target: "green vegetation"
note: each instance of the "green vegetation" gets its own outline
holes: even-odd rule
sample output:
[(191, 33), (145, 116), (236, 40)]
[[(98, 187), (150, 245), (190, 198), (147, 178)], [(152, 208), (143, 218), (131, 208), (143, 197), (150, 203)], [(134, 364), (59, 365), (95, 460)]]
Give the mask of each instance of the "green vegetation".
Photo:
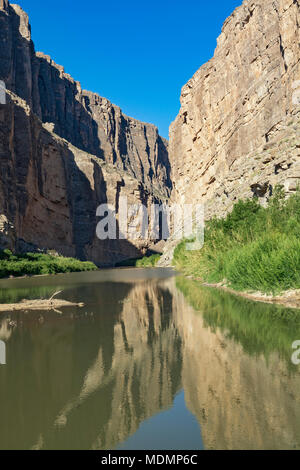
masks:
[(116, 264), (116, 267), (155, 267), (161, 256), (160, 254), (154, 254), (150, 256), (146, 256), (142, 258), (136, 259), (131, 259), (125, 260)]
[(155, 267), (161, 256), (162, 255), (156, 254), (154, 254), (148, 257), (145, 257), (136, 261), (136, 267)]
[(300, 192), (298, 191), (288, 199), (285, 199), (282, 187), (276, 187), (273, 196), (269, 202), (268, 207), (264, 208), (255, 199), (237, 202), (232, 211), (225, 219), (214, 218), (207, 223), (205, 234), (205, 243), (203, 249), (199, 251), (186, 251), (186, 241), (181, 242), (175, 249), (174, 260), (176, 267), (184, 273), (199, 278), (205, 282), (212, 283), (225, 282), (234, 289), (242, 291), (250, 290), (276, 294), (289, 289), (300, 288)]
[(285, 359), (292, 371), (298, 368), (291, 363), (292, 345), (296, 338), (300, 337), (300, 310), (286, 308), (278, 305), (254, 302), (220, 290), (203, 287), (198, 282), (179, 276), (176, 280), (177, 288), (183, 293), (187, 301), (194, 309), (202, 314), (204, 321), (204, 325), (214, 331), (219, 329), (229, 338), (240, 343), (246, 353), (256, 356), (264, 355), (268, 359), (276, 352), (281, 359)]
[(11, 276), (17, 277), (25, 275), (39, 275), (87, 271), (95, 270), (98, 268), (91, 262), (82, 262), (73, 258), (67, 258), (59, 256), (53, 256), (49, 254), (37, 253), (28, 253), (24, 255), (14, 254), (9, 250), (0, 251), (0, 278), (3, 278)]

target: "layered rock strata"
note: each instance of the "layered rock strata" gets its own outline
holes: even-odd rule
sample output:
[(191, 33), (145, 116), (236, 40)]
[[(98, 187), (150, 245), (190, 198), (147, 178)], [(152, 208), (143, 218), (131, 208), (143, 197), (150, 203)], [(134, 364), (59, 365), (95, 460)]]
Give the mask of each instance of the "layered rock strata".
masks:
[[(300, 12), (298, 0), (245, 0), (226, 21), (218, 39), (214, 57), (200, 68), (182, 90), (180, 113), (170, 127), (170, 138), (169, 151), (173, 186), (171, 202), (177, 204), (203, 204), (206, 221), (214, 216), (224, 217), (238, 200), (258, 196), (264, 205), (276, 185), (284, 185), (287, 194), (293, 193), (300, 183), (300, 31)], [(171, 238), (165, 248), (164, 255), (160, 262), (160, 266), (171, 265), (177, 240)]]
[(300, 48), (300, 18), (299, 1), (287, 0), (245, 0), (226, 21), (223, 27), (214, 56), (208, 63), (202, 66), (182, 89), (180, 112), (170, 129), (170, 156), (174, 186), (172, 199), (178, 203), (200, 202), (206, 204), (206, 217), (225, 215), (238, 198), (253, 196), (251, 186), (268, 184), (274, 187), (277, 183), (285, 185), (287, 192), (294, 190), (300, 177), (300, 120), (299, 108), (300, 100)]
[(149, 241), (140, 240), (136, 241), (116, 240), (99, 241), (96, 235), (96, 208), (103, 202), (118, 208), (120, 197), (127, 196), (129, 204), (143, 204), (150, 208), (151, 203), (167, 199), (171, 187), (167, 143), (159, 135), (156, 127), (125, 116), (119, 108), (96, 94), (82, 90), (80, 85), (48, 56), (35, 52), (28, 17), (19, 6), (10, 4), (5, 0), (1, 0), (0, 7), (0, 78), (7, 86), (6, 104), (0, 104), (0, 245), (21, 251), (38, 248), (55, 250), (61, 254), (92, 260), (101, 265), (109, 265), (126, 258), (137, 257), (149, 248)]

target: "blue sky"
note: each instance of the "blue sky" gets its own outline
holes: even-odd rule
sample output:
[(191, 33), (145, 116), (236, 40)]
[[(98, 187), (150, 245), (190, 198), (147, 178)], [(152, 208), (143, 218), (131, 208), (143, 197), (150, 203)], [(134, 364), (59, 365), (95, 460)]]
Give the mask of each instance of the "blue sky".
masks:
[(161, 135), (168, 138), (168, 127), (179, 111), (180, 104), (179, 100), (181, 88), (201, 65), (212, 57), (223, 22), (243, 0), (160, 0), (141, 1), (133, 0), (88, 0), (15, 0), (29, 15), (32, 28), (32, 34), (37, 50), (48, 54), (87, 89), (98, 93), (121, 107), (124, 113), (146, 122), (151, 122), (158, 126)]

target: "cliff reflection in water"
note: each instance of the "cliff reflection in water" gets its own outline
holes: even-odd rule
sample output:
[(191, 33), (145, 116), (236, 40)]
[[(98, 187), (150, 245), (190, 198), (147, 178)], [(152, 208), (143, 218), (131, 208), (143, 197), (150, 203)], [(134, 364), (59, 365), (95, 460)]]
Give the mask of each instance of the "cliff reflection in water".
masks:
[[(182, 377), (187, 405), (197, 418), (201, 426), (203, 440), (206, 448), (211, 449), (287, 449), (300, 448), (300, 369), (291, 365), (292, 344), (295, 339), (300, 337), (300, 317), (299, 312), (282, 308), (278, 306), (252, 302), (216, 290), (200, 288), (196, 282), (178, 278), (177, 287), (185, 294), (185, 298), (177, 292), (175, 303), (177, 313), (184, 309), (184, 315), (176, 315), (176, 324), (183, 342), (182, 353), (183, 358)], [(187, 308), (187, 302), (193, 306)], [(195, 313), (195, 307), (200, 313)]]
[[(197, 417), (205, 448), (237, 449), (242, 448), (300, 448), (300, 371), (290, 367), (291, 343), (300, 337), (298, 315), (289, 311), (284, 312), (279, 307), (257, 304), (205, 289), (190, 281), (179, 278), (157, 279), (148, 279), (131, 282), (111, 282), (89, 283), (69, 287), (64, 297), (86, 301), (85, 311), (73, 310), (62, 315), (37, 313), (19, 314), (1, 320), (0, 335), (7, 343), (7, 366), (0, 367), (0, 410), (2, 421), (0, 432), (0, 448), (111, 449), (117, 447), (134, 434), (145, 420), (171, 407), (178, 392), (184, 388), (187, 407)], [(178, 434), (183, 424), (178, 422)]]

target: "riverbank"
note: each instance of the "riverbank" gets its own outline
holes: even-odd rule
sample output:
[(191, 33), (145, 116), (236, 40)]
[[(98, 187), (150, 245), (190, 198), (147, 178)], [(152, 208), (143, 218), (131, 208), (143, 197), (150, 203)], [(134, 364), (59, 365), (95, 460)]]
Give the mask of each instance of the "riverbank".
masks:
[(125, 260), (122, 262), (116, 264), (116, 268), (127, 267), (134, 267), (143, 268), (152, 267), (156, 267), (157, 264), (161, 257), (161, 255), (157, 253), (158, 254), (153, 254), (149, 256), (145, 256), (141, 258)]
[(276, 302), (289, 305), (300, 306), (300, 195), (299, 190), (287, 200), (281, 187), (276, 187), (267, 207), (263, 207), (255, 200), (239, 201), (225, 219), (211, 219), (206, 226), (204, 247), (199, 251), (186, 251), (186, 241), (182, 242), (176, 247), (173, 260), (176, 269), (206, 285), (217, 287), (248, 298), (265, 302)]
[(274, 296), (265, 294), (261, 292), (247, 292), (234, 290), (223, 283), (205, 283), (199, 278), (191, 276), (185, 276), (185, 278), (199, 284), (199, 288), (206, 287), (215, 289), (227, 292), (227, 293), (253, 301), (271, 304), (276, 304), (284, 306), (288, 308), (300, 309), (300, 289), (286, 291), (279, 295)]
[[(274, 296), (265, 294), (261, 292), (245, 292), (237, 291), (221, 283), (217, 284), (202, 283), (203, 286), (213, 288), (220, 289), (234, 295), (242, 297), (251, 300), (265, 303), (274, 304), (279, 304), (289, 308), (293, 308), (300, 309), (300, 290), (291, 290), (283, 292), (281, 295)], [(199, 281), (198, 279), (194, 279), (195, 281)]]
[(0, 251), (0, 278), (18, 277), (44, 275), (64, 273), (74, 272), (91, 271), (99, 269), (93, 262), (83, 262), (74, 258), (70, 258), (42, 253), (13, 254), (10, 250)]
[(300, 327), (300, 310), (272, 302), (266, 303), (253, 301), (253, 299), (244, 298), (235, 292), (234, 295), (226, 290), (213, 288), (202, 285), (198, 282), (179, 275), (176, 279), (176, 285), (186, 300), (197, 312), (201, 312), (206, 326), (210, 327), (214, 331), (222, 331), (228, 338), (232, 338), (242, 344), (244, 350), (258, 356), (264, 352), (267, 361), (276, 350), (289, 366), (294, 367), (291, 362), (292, 344), (299, 337)]

